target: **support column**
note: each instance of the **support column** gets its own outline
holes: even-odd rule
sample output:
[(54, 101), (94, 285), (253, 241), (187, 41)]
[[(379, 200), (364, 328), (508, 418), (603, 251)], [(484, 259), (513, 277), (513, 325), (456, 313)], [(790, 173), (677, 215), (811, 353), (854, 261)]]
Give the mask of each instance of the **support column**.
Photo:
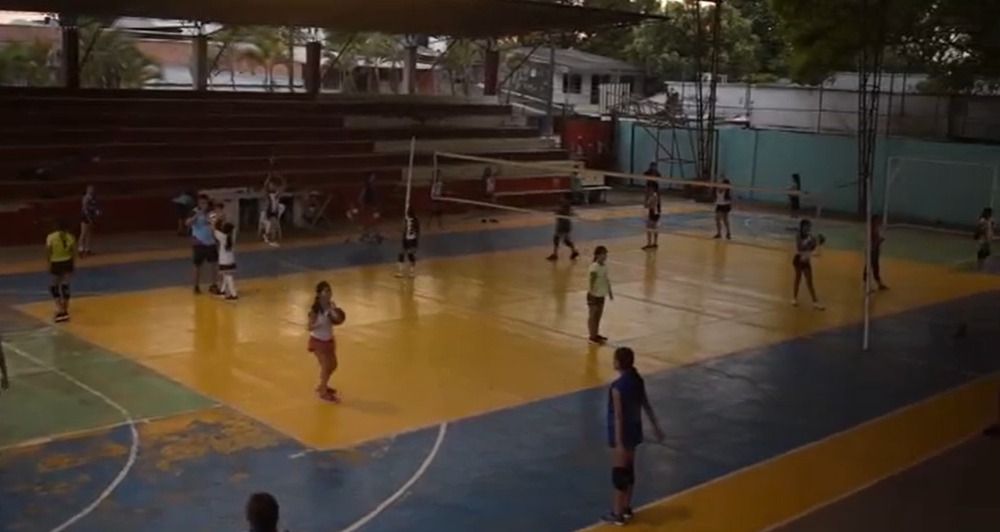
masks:
[(404, 93), (411, 95), (416, 94), (417, 90), (417, 82), (416, 78), (417, 74), (418, 52), (418, 36), (414, 35), (407, 35), (404, 37), (405, 55), (404, 80)]
[(76, 15), (61, 13), (59, 17), (61, 29), (61, 37), (62, 59), (61, 70), (63, 86), (68, 89), (80, 89), (80, 34)]
[(306, 44), (306, 60), (303, 73), (303, 79), (306, 91), (310, 95), (315, 96), (319, 94), (322, 83), (321, 74), (321, 66), (322, 44), (317, 41), (311, 41)]
[(208, 57), (208, 36), (200, 32), (194, 37), (193, 44), (193, 55), (194, 67), (193, 71), (194, 77), (193, 82), (194, 90), (199, 91), (206, 91), (208, 88), (209, 72)]
[(498, 94), (499, 87), (500, 53), (499, 47), (496, 39), (491, 38), (486, 41), (484, 57), (484, 95), (489, 96), (493, 96)]

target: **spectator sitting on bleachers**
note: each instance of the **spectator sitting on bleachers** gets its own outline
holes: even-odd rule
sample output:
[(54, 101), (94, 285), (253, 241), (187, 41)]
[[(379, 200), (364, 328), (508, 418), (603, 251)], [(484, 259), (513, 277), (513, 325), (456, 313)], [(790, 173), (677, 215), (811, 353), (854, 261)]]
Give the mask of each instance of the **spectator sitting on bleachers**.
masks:
[(258, 492), (249, 497), (246, 507), (246, 517), (249, 527), (249, 532), (279, 532), (278, 526), (279, 516), (279, 506), (277, 501), (273, 495), (263, 492)]

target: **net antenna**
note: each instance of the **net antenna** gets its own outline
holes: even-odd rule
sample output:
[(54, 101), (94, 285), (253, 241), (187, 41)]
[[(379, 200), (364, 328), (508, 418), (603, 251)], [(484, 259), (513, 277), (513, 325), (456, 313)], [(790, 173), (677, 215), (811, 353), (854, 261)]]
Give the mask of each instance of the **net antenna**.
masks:
[[(963, 235), (968, 231), (963, 229), (970, 224), (983, 207), (995, 208), (1000, 190), (1000, 165), (995, 163), (947, 160), (914, 157), (894, 156), (886, 160), (886, 177), (883, 188), (882, 220), (885, 228), (903, 228)], [(941, 197), (923, 196), (917, 205), (909, 205), (905, 198), (899, 201), (901, 185), (905, 187), (906, 167), (920, 169), (913, 173), (912, 179), (923, 177), (922, 181), (934, 181), (933, 185), (939, 188), (944, 180), (960, 194), (964, 192), (964, 197), (952, 197), (943, 202)]]

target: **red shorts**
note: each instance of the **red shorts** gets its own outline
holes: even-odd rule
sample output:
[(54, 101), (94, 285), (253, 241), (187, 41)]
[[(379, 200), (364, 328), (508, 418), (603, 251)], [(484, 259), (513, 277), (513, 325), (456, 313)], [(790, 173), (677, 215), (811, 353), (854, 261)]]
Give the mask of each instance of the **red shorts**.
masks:
[(310, 336), (307, 347), (308, 351), (318, 355), (331, 355), (335, 354), (336, 348), (335, 339), (323, 340)]

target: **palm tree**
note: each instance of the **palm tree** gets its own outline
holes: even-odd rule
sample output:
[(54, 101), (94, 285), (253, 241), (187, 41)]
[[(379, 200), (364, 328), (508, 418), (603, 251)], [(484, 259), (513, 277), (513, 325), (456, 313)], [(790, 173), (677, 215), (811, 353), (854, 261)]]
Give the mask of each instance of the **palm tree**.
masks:
[(469, 97), (471, 90), (471, 83), (472, 67), (482, 59), (481, 48), (473, 41), (462, 39), (451, 43), (441, 62), (447, 73), (450, 81), (452, 94), (456, 94), (456, 85), (461, 85), (463, 94)]
[(58, 67), (55, 49), (52, 43), (38, 40), (29, 43), (17, 42), (10, 43), (0, 47), (0, 85), (28, 86), (35, 87), (54, 85), (57, 78)]
[(81, 86), (108, 89), (141, 88), (149, 82), (160, 78), (160, 70), (158, 65), (138, 49), (134, 40), (123, 32), (105, 27), (97, 22), (90, 22), (81, 25), (80, 37), (82, 52), (80, 71)]
[(395, 67), (400, 59), (400, 51), (398, 42), (394, 36), (378, 33), (370, 33), (361, 37), (357, 49), (357, 55), (365, 58), (368, 65), (368, 87), (370, 92), (380, 92), (381, 78), (381, 68), (388, 65), (390, 75), (390, 87), (393, 92), (398, 92), (399, 86)]
[[(357, 53), (360, 40), (363, 36), (359, 34), (338, 32), (328, 29), (325, 33), (324, 46), (324, 55), (327, 62), (326, 72), (332, 70), (337, 73), (340, 83), (340, 90), (345, 93), (355, 92), (356, 88), (354, 77), (354, 72), (357, 67)], [(325, 72), (323, 78), (326, 79)]]
[(244, 42), (248, 37), (250, 31), (246, 28), (237, 26), (225, 26), (211, 34), (212, 42), (209, 47), (209, 78), (211, 82), (215, 75), (224, 72), (228, 72), (232, 90), (237, 90), (236, 75), (242, 65), (249, 59), (247, 46)]
[(248, 33), (247, 43), (251, 45), (247, 52), (247, 57), (263, 68), (264, 72), (264, 87), (269, 91), (273, 91), (275, 86), (274, 73), (274, 68), (287, 60), (287, 50), (285, 41), (282, 37), (281, 32), (272, 28), (262, 27), (252, 28)]

